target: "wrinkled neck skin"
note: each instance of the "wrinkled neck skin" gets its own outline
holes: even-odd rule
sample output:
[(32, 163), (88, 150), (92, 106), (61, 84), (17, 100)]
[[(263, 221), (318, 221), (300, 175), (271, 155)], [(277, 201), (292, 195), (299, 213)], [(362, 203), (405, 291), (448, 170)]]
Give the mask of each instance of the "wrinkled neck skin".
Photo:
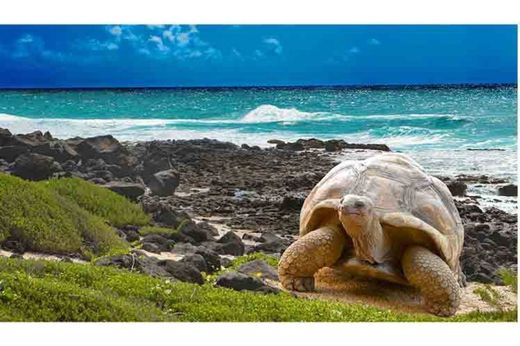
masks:
[(352, 217), (348, 215), (340, 215), (340, 220), (346, 232), (351, 238), (353, 242), (356, 257), (372, 264), (382, 263), (387, 260), (388, 254), (390, 248), (388, 240), (384, 233), (378, 217), (374, 213), (363, 218)]

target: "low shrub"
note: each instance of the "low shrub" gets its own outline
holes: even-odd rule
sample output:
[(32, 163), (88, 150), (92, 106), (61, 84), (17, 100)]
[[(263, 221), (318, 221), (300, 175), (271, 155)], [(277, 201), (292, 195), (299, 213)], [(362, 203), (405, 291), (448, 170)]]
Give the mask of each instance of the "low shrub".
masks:
[(47, 188), (73, 200), (81, 207), (85, 209), (91, 213), (104, 219), (112, 225), (116, 227), (120, 227), (126, 225), (145, 225), (149, 223), (150, 217), (144, 212), (140, 206), (130, 201), (124, 197), (105, 188), (91, 183), (78, 178), (61, 178), (59, 179), (51, 179), (47, 181), (43, 181), (39, 183)]
[(119, 269), (82, 264), (0, 258), (0, 321), (254, 321), (411, 321), (517, 321), (516, 311), (506, 311), (489, 313), (475, 312), (448, 318), (441, 318), (425, 314), (409, 314), (362, 305), (296, 298), (286, 293), (267, 295), (249, 292), (239, 292), (224, 288), (217, 288), (207, 284), (201, 286), (155, 278)]
[(517, 273), (510, 269), (502, 268), (498, 270), (498, 274), (504, 283), (506, 285), (510, 286), (513, 291), (513, 292), (517, 293), (518, 284), (517, 281)]
[(110, 227), (100, 218), (79, 207), (74, 201), (58, 194), (39, 183), (31, 182), (12, 176), (0, 173), (0, 242), (8, 238), (21, 242), (26, 249), (46, 253), (61, 254), (80, 253), (84, 255), (114, 253), (125, 251), (129, 245), (118, 237), (114, 230)]

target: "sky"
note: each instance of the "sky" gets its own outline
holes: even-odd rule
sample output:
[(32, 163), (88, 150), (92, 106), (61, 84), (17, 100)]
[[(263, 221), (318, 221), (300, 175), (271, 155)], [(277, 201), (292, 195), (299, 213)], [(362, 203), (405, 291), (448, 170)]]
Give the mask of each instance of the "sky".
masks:
[(476, 83), (517, 83), (517, 27), (513, 25), (401, 25), (385, 26), (365, 25), (190, 25), (115, 25), (64, 25), (0, 26), (0, 88), (34, 87), (179, 87), (202, 86), (275, 86), (440, 84)]

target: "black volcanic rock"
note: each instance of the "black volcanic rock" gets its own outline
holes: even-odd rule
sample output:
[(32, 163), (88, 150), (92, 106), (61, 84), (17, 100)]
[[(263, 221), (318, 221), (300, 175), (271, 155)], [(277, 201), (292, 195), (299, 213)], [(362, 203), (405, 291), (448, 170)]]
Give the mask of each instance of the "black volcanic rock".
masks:
[(517, 196), (518, 194), (518, 189), (516, 185), (512, 184), (507, 184), (509, 185), (505, 185), (498, 188), (498, 195), (503, 196)]
[(61, 171), (61, 167), (52, 157), (31, 153), (20, 155), (15, 161), (12, 170), (12, 174), (25, 179), (34, 180), (42, 180), (50, 178), (55, 172)]

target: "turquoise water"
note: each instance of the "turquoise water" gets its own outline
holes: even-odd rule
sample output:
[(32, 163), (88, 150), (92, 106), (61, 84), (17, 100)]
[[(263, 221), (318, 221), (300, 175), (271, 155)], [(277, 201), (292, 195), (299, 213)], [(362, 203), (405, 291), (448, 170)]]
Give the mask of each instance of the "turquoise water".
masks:
[[(8, 128), (15, 133), (24, 133), (36, 130), (49, 131), (58, 138), (111, 134), (122, 140), (179, 139), (207, 138), (267, 146), (267, 140), (274, 138), (288, 140), (314, 137), (323, 139), (342, 138), (349, 142), (374, 143), (385, 143), (395, 150), (411, 153), (432, 170), (442, 168), (442, 172), (452, 166), (453, 171), (475, 173), (487, 172), (516, 178), (517, 98), (517, 87), (444, 87), (440, 88), (391, 88), (381, 89), (325, 88), (157, 89), (120, 90), (0, 91), (0, 127)], [(470, 152), (467, 148), (500, 148), (506, 151)]]
[[(25, 133), (37, 130), (49, 131), (57, 138), (111, 134), (121, 140), (180, 139), (211, 138), (235, 142), (267, 146), (267, 140), (274, 138), (286, 140), (315, 137), (320, 139), (341, 138), (349, 142), (366, 143), (385, 143), (394, 150), (406, 152), (419, 162), (429, 172), (436, 175), (485, 174), (517, 181), (517, 87), (496, 87), (460, 88), (343, 89), (339, 88), (289, 89), (174, 89), (118, 90), (0, 91), (0, 127), (7, 128), (14, 133)], [(470, 186), (469, 193), (481, 196), (480, 203), (483, 207), (495, 206), (516, 214), (516, 198), (496, 196), (496, 186)], [(346, 158), (363, 158), (367, 153), (349, 153), (344, 154)], [(468, 151), (474, 149), (504, 149), (488, 151)]]
[(385, 143), (398, 150), (419, 150), (437, 148), (512, 148), (516, 146), (517, 124), (517, 95), (515, 87), (495, 88), (343, 89), (176, 89), (120, 90), (9, 91), (0, 91), (0, 126), (9, 128), (14, 132), (25, 132), (38, 129), (47, 130), (61, 137), (110, 133), (126, 140), (197, 138), (206, 137), (265, 146), (270, 138), (295, 139), (303, 137), (342, 138), (351, 142), (366, 142)]

